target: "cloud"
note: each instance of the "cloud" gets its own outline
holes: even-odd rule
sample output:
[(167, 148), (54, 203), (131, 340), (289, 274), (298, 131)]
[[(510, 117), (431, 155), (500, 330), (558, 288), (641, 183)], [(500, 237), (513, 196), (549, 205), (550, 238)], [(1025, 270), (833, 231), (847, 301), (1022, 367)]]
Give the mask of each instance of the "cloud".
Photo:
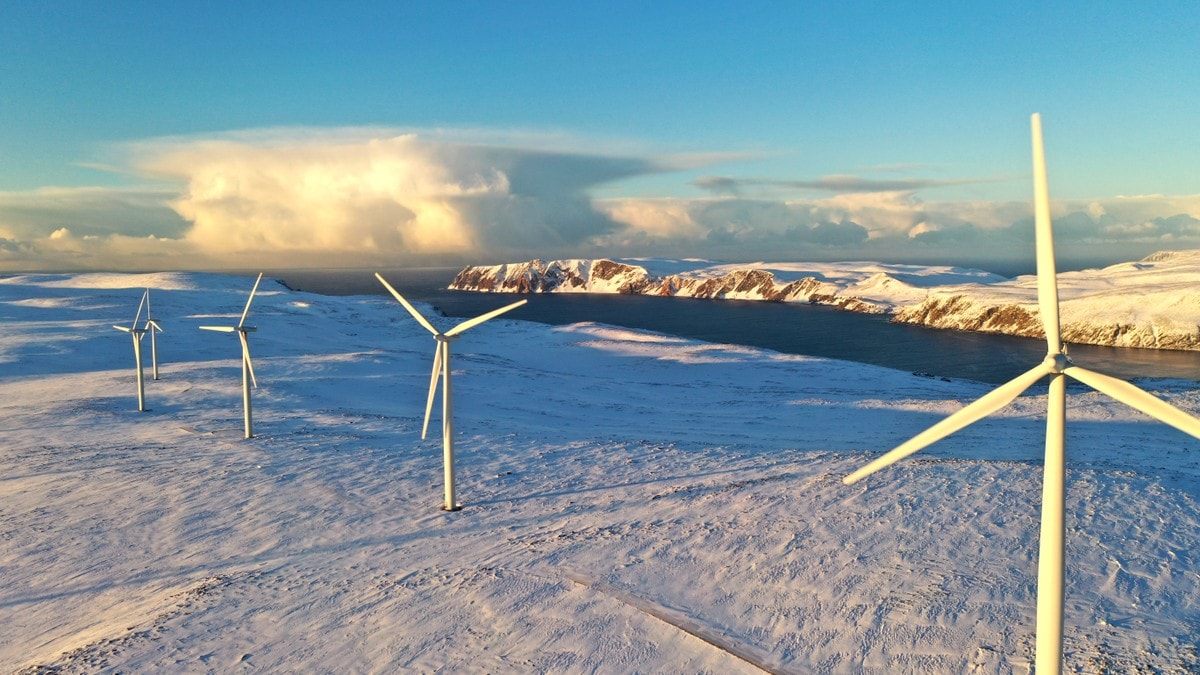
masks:
[[(784, 200), (719, 197), (690, 200), (609, 200), (603, 203), (612, 218), (625, 225), (622, 242), (639, 242), (642, 255), (687, 255), (731, 259), (837, 259), (864, 258), (888, 261), (937, 261), (986, 266), (989, 259), (1009, 263), (1032, 260), (1033, 234), (1032, 208), (1028, 202), (926, 202), (909, 192), (847, 193), (822, 199)], [(1160, 248), (1200, 247), (1200, 197), (1148, 197), (1054, 202), (1052, 209), (1060, 254), (1072, 259), (1105, 257), (1112, 261), (1138, 258)]]
[(746, 188), (764, 188), (831, 192), (839, 194), (855, 193), (906, 192), (933, 188), (997, 182), (1005, 179), (906, 179), (899, 178), (882, 180), (849, 175), (828, 175), (815, 180), (791, 180), (756, 178), (736, 178), (725, 176), (702, 176), (692, 181), (692, 185), (716, 195), (741, 195)]
[(180, 236), (188, 229), (188, 223), (170, 208), (169, 202), (178, 195), (176, 190), (162, 188), (47, 188), (26, 192), (0, 192), (0, 225), (12, 236), (23, 239), (33, 239), (46, 236), (56, 230), (64, 227), (83, 235), (101, 236), (116, 233), (132, 236), (152, 235), (174, 237)]
[(139, 146), (139, 165), (146, 173), (177, 181), (186, 186), (172, 207), (192, 225), (185, 237), (200, 249), (216, 256), (226, 250), (249, 251), (419, 256), (424, 255), (470, 255), (483, 251), (509, 254), (535, 245), (563, 249), (612, 232), (617, 226), (609, 217), (593, 208), (588, 190), (613, 180), (664, 170), (650, 159), (527, 148), (464, 144), (424, 138), (414, 135), (354, 138), (299, 134), (289, 139), (275, 133), (261, 138), (167, 141)]
[[(380, 128), (278, 129), (148, 140), (119, 147), (119, 157), (104, 162), (145, 185), (131, 188), (50, 188), (20, 193), (0, 193), (0, 265), (5, 269), (193, 269), (300, 266), (441, 265), (571, 256), (634, 256), (703, 257), (733, 261), (756, 259), (865, 259), (983, 264), (989, 257), (1030, 258), (1033, 209), (1028, 201), (929, 201), (918, 196), (918, 190), (986, 181), (975, 179), (876, 179), (834, 175), (807, 182), (709, 175), (692, 182), (712, 195), (699, 198), (595, 197), (602, 185), (606, 194), (619, 194), (622, 179), (685, 170), (737, 156), (719, 153), (657, 156), (627, 145), (617, 154), (593, 150), (600, 144), (557, 134), (432, 130), (402, 133)], [(1144, 195), (1052, 203), (1060, 252), (1102, 251), (1114, 260), (1137, 258), (1156, 249), (1200, 246), (1200, 196)], [(921, 168), (897, 164), (887, 169), (898, 173)]]
[(173, 268), (189, 262), (193, 265), (202, 261), (192, 256), (190, 246), (181, 242), (190, 225), (167, 204), (178, 192), (161, 188), (90, 188), (49, 188), (25, 192), (0, 192), (0, 268), (11, 270), (60, 270), (86, 268), (149, 269)]

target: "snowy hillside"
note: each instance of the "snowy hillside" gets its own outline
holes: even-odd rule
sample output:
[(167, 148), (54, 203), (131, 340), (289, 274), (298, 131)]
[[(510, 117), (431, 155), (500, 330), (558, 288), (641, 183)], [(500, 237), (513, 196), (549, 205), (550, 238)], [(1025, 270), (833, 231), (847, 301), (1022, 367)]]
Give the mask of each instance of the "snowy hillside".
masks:
[[(291, 291), (265, 279), (248, 321), (259, 387), (254, 393), (256, 438), (241, 440), (240, 351), (235, 336), (196, 330), (203, 323), (237, 321), (252, 279), (199, 274), (109, 275), (0, 276), (0, 671), (113, 672), (867, 672), (1029, 672), (1033, 637), (1044, 388), (910, 460), (848, 488), (840, 477), (987, 390), (987, 385), (586, 324), (556, 327), (520, 322), (520, 310), (469, 331), (454, 346), (460, 513), (441, 512), (441, 436), (419, 440), (434, 340), (389, 297), (324, 297)], [(1066, 660), (1070, 672), (1196, 672), (1200, 666), (1200, 443), (1091, 391), (1071, 389), (1068, 415)], [(152, 285), (163, 379), (145, 384), (149, 412), (137, 413), (129, 336), (110, 327), (130, 321), (144, 286)], [(1156, 379), (1141, 384), (1192, 413), (1200, 412), (1200, 384)]]
[[(1160, 252), (1137, 262), (1122, 263), (1104, 268), (1060, 273), (1058, 278), (1063, 336), (1067, 342), (1129, 347), (1200, 350), (1200, 251)], [(996, 284), (955, 286), (934, 289), (922, 303), (898, 308), (894, 320), (934, 327), (984, 331), (1036, 337), (1043, 337), (1037, 308), (1036, 277), (1030, 275)]]
[[(1036, 298), (1036, 279), (1030, 275), (1011, 280), (979, 270), (936, 266), (890, 265), (866, 262), (834, 263), (763, 263), (724, 266), (703, 261), (631, 260), (598, 260), (539, 261), (462, 269), (450, 288), (476, 291), (629, 293), (686, 297), (818, 303), (853, 311), (892, 314), (894, 321), (932, 327), (1042, 337)], [(1158, 253), (1143, 260), (1100, 269), (1059, 273), (1063, 334), (1068, 342), (1109, 346), (1200, 350), (1200, 251)]]
[(923, 301), (930, 286), (976, 282), (1000, 282), (1004, 278), (974, 269), (869, 263), (795, 263), (715, 264), (707, 261), (646, 259), (590, 260), (574, 259), (546, 263), (540, 260), (487, 267), (467, 267), (456, 276), (449, 287), (460, 290), (530, 293), (559, 292), (617, 293), (716, 299), (761, 300), (783, 302), (812, 302), (856, 311), (886, 313), (899, 303)]

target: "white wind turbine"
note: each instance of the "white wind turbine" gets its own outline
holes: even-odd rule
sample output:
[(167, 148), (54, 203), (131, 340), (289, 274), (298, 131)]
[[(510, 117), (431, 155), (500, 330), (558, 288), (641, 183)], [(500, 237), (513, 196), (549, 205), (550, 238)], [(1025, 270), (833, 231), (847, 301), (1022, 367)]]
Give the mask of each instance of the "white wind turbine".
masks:
[(524, 299), (460, 323), (444, 333), (440, 332), (377, 272), (376, 277), (416, 320), (422, 326), (433, 335), (437, 343), (433, 365), (422, 434), (424, 440), (426, 436), (439, 378), (442, 382), (444, 466), (445, 493), (443, 510), (456, 511), (462, 509), (456, 500), (455, 489), (454, 446), (451, 385), (450, 344), (464, 331), (527, 303)]
[(1200, 438), (1200, 420), (1157, 398), (1130, 383), (1073, 365), (1061, 340), (1055, 264), (1040, 114), (1034, 114), (1031, 120), (1032, 132), (1037, 268), (1039, 310), (1048, 344), (1048, 353), (1043, 362), (996, 389), (844, 478), (845, 484), (851, 484), (957, 431), (1002, 408), (1043, 377), (1050, 376), (1048, 399), (1037, 592), (1035, 671), (1040, 675), (1060, 673), (1062, 664), (1064, 547), (1064, 497), (1065, 467), (1064, 450), (1066, 390), (1065, 376), (1069, 376), (1188, 434)]
[(156, 321), (151, 318), (151, 313), (150, 290), (146, 289), (143, 298), (146, 310), (146, 321), (143, 330), (149, 334), (151, 342), (152, 366), (152, 379), (159, 380), (159, 372), (157, 358), (156, 341), (155, 332), (164, 332), (160, 325)]
[(135, 358), (138, 407), (138, 411), (145, 411), (144, 392), (144, 376), (141, 346), (141, 340), (149, 328), (137, 328), (143, 307), (147, 304), (148, 288), (140, 302), (135, 318), (129, 327), (113, 325), (113, 328), (131, 334)]
[(200, 329), (222, 332), (237, 333), (242, 347), (242, 373), (245, 438), (252, 438), (252, 426), (251, 385), (257, 387), (256, 379), (254, 375), (248, 343), (248, 333), (256, 331), (256, 327), (245, 325), (251, 304), (263, 275), (259, 273), (239, 321), (236, 326), (200, 326)]

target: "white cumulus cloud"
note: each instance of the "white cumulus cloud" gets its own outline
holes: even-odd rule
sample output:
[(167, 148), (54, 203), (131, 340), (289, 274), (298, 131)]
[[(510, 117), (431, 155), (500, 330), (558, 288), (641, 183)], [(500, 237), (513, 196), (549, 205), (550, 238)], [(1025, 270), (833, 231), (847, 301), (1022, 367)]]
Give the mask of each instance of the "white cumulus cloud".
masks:
[[(845, 175), (796, 180), (713, 176), (695, 178), (689, 172), (743, 156), (730, 153), (652, 154), (634, 146), (531, 133), (353, 128), (252, 130), (193, 137), (151, 139), (118, 147), (119, 160), (103, 164), (144, 183), (142, 188), (47, 188), (25, 192), (0, 192), (0, 267), (11, 270), (84, 268), (147, 269), (282, 266), (445, 265), (570, 256), (662, 256), (718, 259), (940, 261), (984, 266), (989, 258), (1027, 259), (1032, 249), (1032, 209), (1029, 201), (930, 201), (924, 191), (980, 181), (968, 179), (869, 180)], [(1126, 261), (1161, 248), (1200, 247), (1200, 195), (1143, 195), (1052, 202), (1060, 254), (1094, 253)], [(678, 170), (680, 191), (701, 187), (712, 193), (705, 197), (620, 197), (621, 179)]]

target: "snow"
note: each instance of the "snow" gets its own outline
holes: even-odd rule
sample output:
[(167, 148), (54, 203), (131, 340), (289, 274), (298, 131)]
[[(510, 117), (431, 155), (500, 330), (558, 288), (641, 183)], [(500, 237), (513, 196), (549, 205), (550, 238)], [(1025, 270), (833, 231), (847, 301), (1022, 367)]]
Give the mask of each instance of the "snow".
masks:
[[(993, 416), (852, 487), (840, 477), (990, 389), (987, 385), (589, 324), (555, 327), (518, 321), (521, 310), (474, 328), (455, 345), (455, 388), (460, 513), (442, 512), (441, 436), (419, 437), (434, 342), (390, 297), (321, 297), (263, 280), (250, 317), (258, 389), (254, 391), (255, 439), (241, 440), (240, 351), (235, 339), (196, 328), (213, 317), (238, 318), (252, 279), (174, 272), (154, 275), (24, 275), (0, 279), (0, 671), (46, 666), (65, 672), (761, 672), (1027, 672), (1031, 669), (1044, 404), (1041, 385)], [(1071, 388), (1068, 412), (1066, 663), (1069, 672), (1200, 670), (1200, 442), (1084, 388)], [(148, 412), (137, 413), (130, 339), (110, 326), (131, 319), (145, 284), (152, 286), (162, 380), (146, 382)], [(1139, 384), (1194, 414), (1200, 412), (1200, 385), (1186, 380), (1142, 380)]]

